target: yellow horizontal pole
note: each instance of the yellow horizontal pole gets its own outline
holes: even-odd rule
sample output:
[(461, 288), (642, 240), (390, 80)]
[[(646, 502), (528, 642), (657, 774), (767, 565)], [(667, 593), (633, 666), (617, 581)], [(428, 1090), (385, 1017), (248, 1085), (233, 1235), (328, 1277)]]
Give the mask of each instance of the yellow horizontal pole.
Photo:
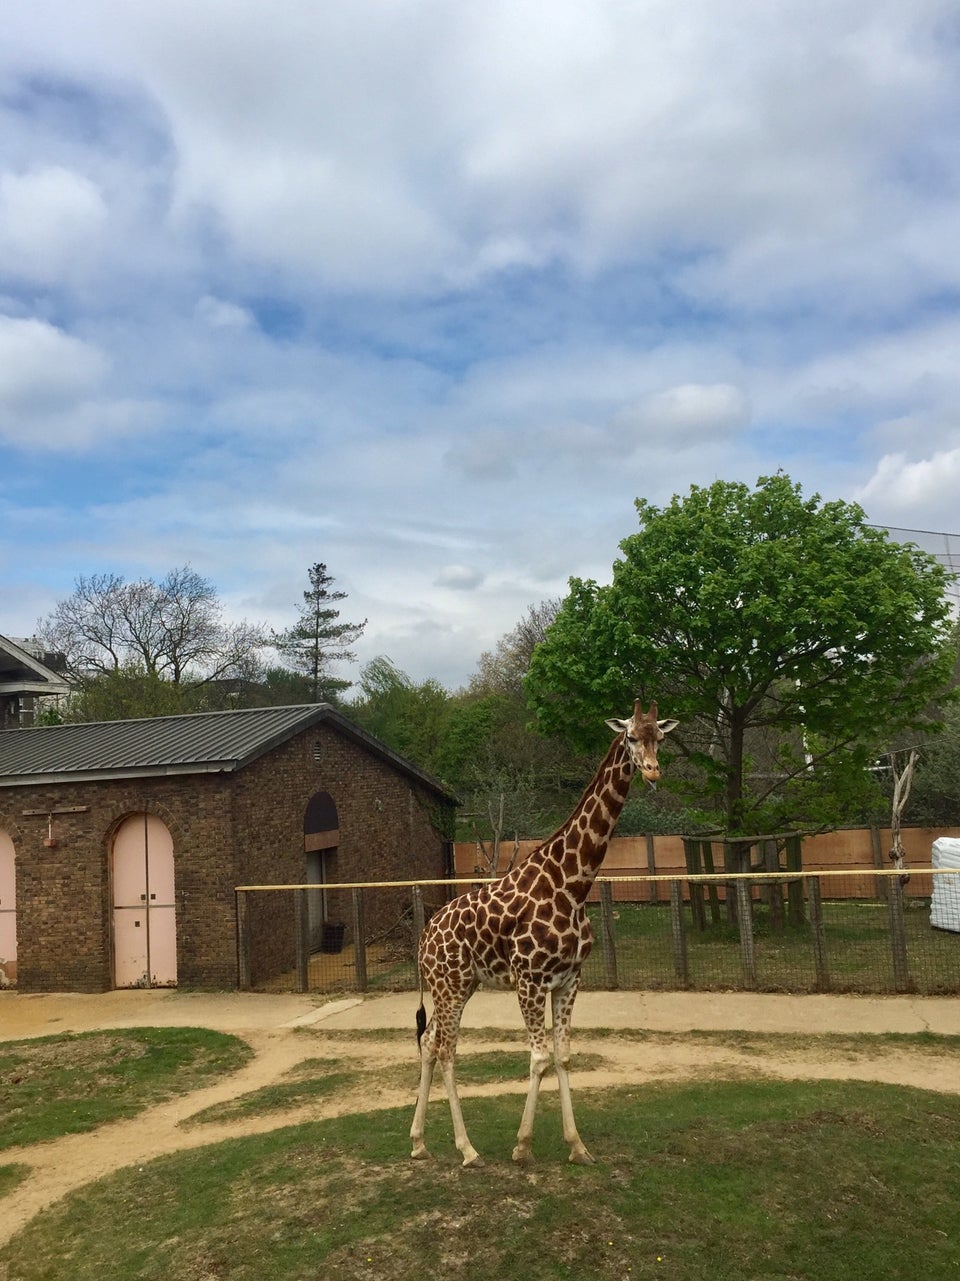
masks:
[[(843, 870), (758, 872), (740, 873), (670, 873), (651, 875), (599, 875), (596, 880), (614, 883), (644, 883), (682, 881), (693, 882), (715, 882), (775, 880), (779, 881), (809, 879), (815, 877), (899, 877), (907, 873), (911, 875), (960, 876), (960, 868), (936, 868), (914, 865), (901, 869), (882, 869), (867, 867)], [(503, 878), (473, 876), (461, 878), (420, 879), (382, 882), (332, 882), (304, 884), (274, 884), (244, 885), (235, 887), (236, 893), (272, 891), (373, 889), (424, 886), (442, 886), (491, 884)]]

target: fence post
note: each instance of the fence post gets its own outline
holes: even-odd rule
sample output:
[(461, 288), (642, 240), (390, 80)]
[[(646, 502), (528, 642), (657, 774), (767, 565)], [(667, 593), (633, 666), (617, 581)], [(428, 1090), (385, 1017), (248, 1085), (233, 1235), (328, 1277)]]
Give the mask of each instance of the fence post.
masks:
[(675, 974), (681, 986), (685, 988), (689, 986), (689, 977), (685, 928), (683, 914), (683, 901), (682, 882), (678, 880), (670, 880), (671, 929)]
[(352, 924), (356, 990), (360, 992), (367, 992), (367, 979), (363, 889), (355, 886), (352, 890)]
[(613, 906), (613, 888), (611, 882), (602, 879), (599, 883), (600, 905), (601, 933), (602, 948), (608, 987), (615, 991), (619, 986), (617, 968), (617, 959), (614, 935)]
[(753, 917), (749, 879), (741, 877), (735, 882), (736, 890), (736, 910), (740, 941), (741, 960), (745, 984), (748, 988), (755, 988), (757, 984), (756, 963), (753, 929)]
[(826, 947), (826, 939), (823, 916), (821, 883), (819, 877), (811, 876), (806, 880), (807, 899), (811, 930), (811, 939), (813, 948), (817, 991), (825, 992), (831, 989)]
[[(782, 931), (784, 927), (783, 888), (781, 880), (772, 878), (763, 883), (762, 894), (767, 898), (771, 929)], [(760, 843), (764, 871), (775, 873), (780, 871), (779, 851), (776, 838)]]
[(308, 992), (309, 982), (308, 970), (309, 954), (309, 927), (307, 891), (303, 889), (294, 889), (294, 900), (297, 988), (298, 993)]
[[(870, 825), (870, 834), (872, 855), (874, 864), (877, 869), (883, 869), (884, 863), (879, 829), (874, 825)], [(884, 877), (875, 877), (875, 894), (877, 898), (882, 898), (887, 894), (888, 888)]]
[(907, 951), (902, 887), (898, 878), (899, 877), (877, 878), (887, 880), (887, 891), (895, 989), (901, 993), (910, 991), (912, 987), (909, 971)]
[(420, 885), (414, 885), (412, 889), (413, 952), (414, 963), (417, 961), (420, 937), (425, 927), (425, 914), (422, 889)]
[(238, 964), (238, 986), (240, 991), (249, 991), (252, 985), (251, 966), (251, 945), (247, 907), (247, 894), (238, 890), (236, 894)]
[[(704, 932), (706, 928), (703, 895), (703, 882), (688, 880), (691, 912), (693, 923), (700, 932)], [(697, 839), (683, 837), (686, 868), (689, 877), (701, 872), (701, 844)]]
[[(645, 837), (648, 875), (656, 877), (656, 854), (655, 839), (652, 833), (647, 833)], [(655, 879), (647, 882), (649, 898), (652, 903), (659, 903), (660, 893), (659, 895), (660, 885)]]
[[(713, 925), (719, 925), (721, 921), (721, 911), (717, 881), (710, 880), (704, 888), (710, 905), (711, 918)], [(704, 871), (712, 875), (716, 872), (711, 841), (704, 839), (701, 844), (703, 867)]]
[[(802, 925), (804, 920), (803, 903), (803, 886), (801, 880), (790, 880), (787, 885), (788, 911), (790, 923), (794, 925)], [(787, 837), (785, 845), (787, 871), (802, 873), (802, 839), (798, 834)], [(818, 880), (818, 893), (820, 888)]]

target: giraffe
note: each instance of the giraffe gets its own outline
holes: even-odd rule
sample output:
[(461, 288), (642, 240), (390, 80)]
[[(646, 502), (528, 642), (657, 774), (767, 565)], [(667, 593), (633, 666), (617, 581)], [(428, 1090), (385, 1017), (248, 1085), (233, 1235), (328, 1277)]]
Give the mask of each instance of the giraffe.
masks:
[[(569, 819), (527, 859), (497, 881), (469, 891), (438, 910), (422, 933), (418, 951), (421, 995), (416, 1024), (421, 1063), (420, 1087), (411, 1131), (412, 1159), (429, 1157), (423, 1138), (428, 1100), (436, 1063), (439, 1059), (453, 1122), (456, 1145), (467, 1167), (483, 1163), (466, 1132), (455, 1080), (456, 1045), (463, 1008), (480, 984), (516, 990), (530, 1045), (529, 1086), (512, 1160), (521, 1164), (531, 1159), (531, 1143), (540, 1083), (550, 1061), (545, 1022), (548, 995), (552, 1006), (554, 1060), (560, 1095), (564, 1136), (573, 1163), (592, 1164), (594, 1160), (580, 1138), (574, 1119), (568, 1073), (571, 1016), (583, 964), (592, 949), (593, 934), (584, 906), (636, 772), (653, 785), (659, 779), (658, 744), (679, 722), (658, 719), (656, 701), (644, 713), (637, 699), (631, 718), (607, 720), (617, 736)], [(434, 1011), (428, 1023), (423, 1001), (424, 984), (430, 989)]]

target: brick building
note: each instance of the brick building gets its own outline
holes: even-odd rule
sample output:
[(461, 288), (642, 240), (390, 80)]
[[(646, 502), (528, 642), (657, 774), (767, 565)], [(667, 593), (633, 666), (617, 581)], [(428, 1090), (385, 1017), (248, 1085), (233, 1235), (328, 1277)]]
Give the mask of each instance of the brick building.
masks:
[[(455, 800), (439, 783), (325, 704), (11, 730), (0, 733), (0, 984), (16, 984), (23, 991), (103, 991), (113, 987), (174, 984), (231, 988), (237, 984), (236, 893), (238, 884), (305, 884), (327, 887), (339, 882), (438, 878), (449, 874)], [(260, 979), (291, 965), (289, 922), (272, 919), (291, 907), (288, 895), (263, 895), (249, 922)], [(334, 889), (310, 892), (310, 928), (316, 943), (330, 913), (349, 920)], [(396, 920), (397, 905), (379, 893), (366, 911), (366, 932), (371, 935)]]

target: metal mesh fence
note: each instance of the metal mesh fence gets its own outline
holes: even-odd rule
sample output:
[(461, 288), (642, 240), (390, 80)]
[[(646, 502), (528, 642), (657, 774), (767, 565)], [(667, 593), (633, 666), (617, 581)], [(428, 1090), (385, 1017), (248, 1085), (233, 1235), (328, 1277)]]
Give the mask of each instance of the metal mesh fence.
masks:
[[(594, 989), (668, 989), (947, 994), (960, 993), (960, 870), (912, 870), (908, 895), (895, 872), (870, 871), (673, 878), (661, 877), (598, 878), (594, 901), (587, 904), (596, 942), (582, 972), (582, 986)], [(237, 892), (240, 986), (264, 991), (369, 992), (417, 989), (416, 944), (424, 921), (441, 902), (477, 881), (337, 886), (346, 920), (326, 923), (319, 934), (310, 930), (309, 887), (240, 887)], [(390, 894), (395, 925), (373, 937), (363, 928), (370, 896)], [(930, 912), (936, 886), (938, 904), (948, 911)], [(948, 928), (937, 928), (936, 919), (948, 919)]]

